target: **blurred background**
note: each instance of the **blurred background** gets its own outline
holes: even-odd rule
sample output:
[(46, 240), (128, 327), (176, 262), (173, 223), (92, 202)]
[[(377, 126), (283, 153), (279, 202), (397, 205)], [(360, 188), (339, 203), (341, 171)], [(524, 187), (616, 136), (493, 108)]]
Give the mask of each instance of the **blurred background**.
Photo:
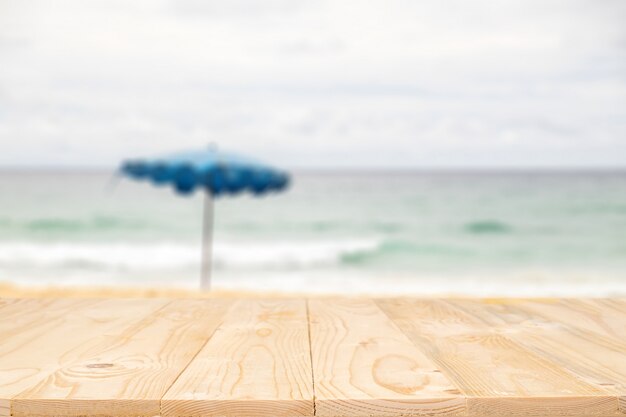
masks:
[(626, 2), (620, 0), (514, 1), (306, 1), (296, 0), (58, 1), (52, 2), (0, 0), (0, 283), (24, 286), (101, 286), (198, 288), (202, 201), (200, 193), (187, 198), (175, 197), (172, 191), (120, 179), (114, 175), (122, 159), (205, 147), (210, 143), (256, 157), (292, 172), (291, 188), (285, 194), (218, 200), (215, 221), (214, 283), (215, 289), (330, 293), (504, 295), (626, 295)]

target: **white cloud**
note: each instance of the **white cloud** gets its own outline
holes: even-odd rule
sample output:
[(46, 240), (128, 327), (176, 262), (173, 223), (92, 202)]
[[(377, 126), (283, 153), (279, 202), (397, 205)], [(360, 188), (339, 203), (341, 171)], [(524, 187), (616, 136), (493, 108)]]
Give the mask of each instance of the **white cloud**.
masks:
[(381, 166), (624, 165), (626, 161), (626, 3), (622, 1), (563, 0), (555, 1), (371, 1), (217, 1), (49, 2), (0, 0), (0, 165), (113, 165), (128, 155), (156, 153), (218, 141), (221, 146), (243, 150), (289, 166)]

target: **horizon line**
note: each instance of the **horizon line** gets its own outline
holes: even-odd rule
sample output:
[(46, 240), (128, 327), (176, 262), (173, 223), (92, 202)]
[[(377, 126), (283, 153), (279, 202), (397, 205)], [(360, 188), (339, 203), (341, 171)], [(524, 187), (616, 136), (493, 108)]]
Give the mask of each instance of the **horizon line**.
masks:
[[(411, 166), (389, 167), (377, 166), (343, 167), (298, 167), (284, 168), (289, 172), (309, 174), (364, 173), (398, 174), (409, 173), (617, 173), (626, 172), (626, 166), (591, 166), (587, 165), (573, 166), (521, 166), (454, 166)], [(120, 168), (109, 166), (21, 166), (17, 165), (11, 166), (0, 166), (0, 173), (78, 173), (115, 173)]]

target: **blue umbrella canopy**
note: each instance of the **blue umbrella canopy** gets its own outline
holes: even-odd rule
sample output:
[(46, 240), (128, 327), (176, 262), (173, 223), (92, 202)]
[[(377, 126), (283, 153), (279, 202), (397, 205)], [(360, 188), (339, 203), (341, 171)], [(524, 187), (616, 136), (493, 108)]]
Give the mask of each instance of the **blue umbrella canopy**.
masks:
[(134, 159), (124, 161), (121, 168), (123, 174), (134, 179), (151, 181), (157, 185), (171, 185), (177, 193), (184, 195), (191, 194), (197, 189), (204, 189), (213, 196), (218, 196), (228, 194), (236, 194), (247, 191), (255, 195), (261, 195), (266, 193), (285, 189), (289, 183), (289, 176), (286, 172), (275, 169), (266, 165), (240, 155), (218, 151), (214, 149), (200, 151), (179, 153), (164, 157), (150, 160)]
[(122, 174), (133, 179), (150, 181), (156, 185), (171, 185), (179, 195), (189, 195), (197, 189), (205, 190), (202, 263), (201, 286), (206, 289), (210, 288), (213, 218), (213, 197), (249, 192), (258, 196), (271, 192), (283, 191), (289, 184), (290, 179), (287, 173), (242, 156), (218, 151), (213, 148), (201, 151), (185, 152), (151, 160), (135, 159), (124, 161), (120, 169)]

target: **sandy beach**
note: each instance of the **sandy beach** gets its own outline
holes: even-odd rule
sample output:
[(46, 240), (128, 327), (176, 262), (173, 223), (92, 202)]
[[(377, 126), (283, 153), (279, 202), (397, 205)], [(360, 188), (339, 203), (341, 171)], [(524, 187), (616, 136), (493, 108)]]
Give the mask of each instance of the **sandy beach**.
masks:
[(209, 292), (205, 291), (163, 287), (155, 288), (125, 287), (65, 287), (56, 286), (34, 287), (21, 286), (9, 283), (0, 283), (0, 298), (172, 298), (176, 299), (193, 298), (282, 298), (302, 296), (302, 293), (293, 293), (281, 292), (213, 290)]

